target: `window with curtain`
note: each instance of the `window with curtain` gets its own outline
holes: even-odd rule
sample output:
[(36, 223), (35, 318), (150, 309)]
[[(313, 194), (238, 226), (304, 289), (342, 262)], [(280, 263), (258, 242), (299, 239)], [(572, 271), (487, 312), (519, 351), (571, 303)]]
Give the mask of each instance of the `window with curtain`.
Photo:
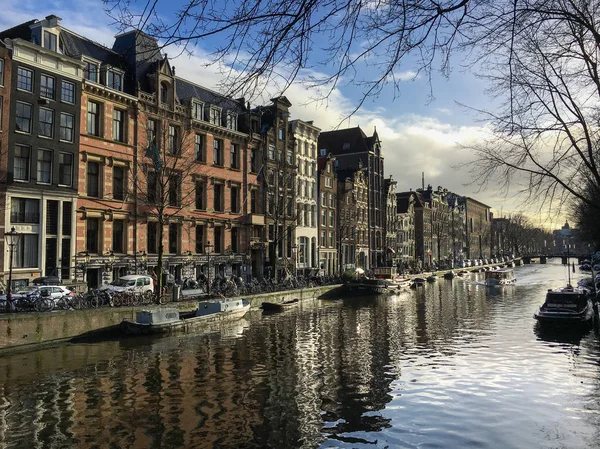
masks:
[(48, 150), (43, 150), (38, 150), (37, 163), (37, 182), (45, 184), (51, 184), (52, 180), (52, 151)]
[(23, 234), (19, 239), (13, 255), (13, 268), (36, 268), (39, 266), (38, 257), (38, 234)]

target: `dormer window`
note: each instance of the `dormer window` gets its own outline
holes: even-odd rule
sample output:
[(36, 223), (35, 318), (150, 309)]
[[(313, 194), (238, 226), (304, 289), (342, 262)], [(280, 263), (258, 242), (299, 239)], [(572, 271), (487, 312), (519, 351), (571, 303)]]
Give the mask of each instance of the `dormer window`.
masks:
[(233, 130), (237, 130), (237, 114), (231, 112), (227, 112), (226, 117), (226, 128)]
[(221, 110), (217, 108), (211, 108), (210, 111), (210, 123), (215, 125), (217, 126), (221, 126)]
[(94, 82), (98, 82), (98, 64), (92, 62), (86, 61), (85, 60), (84, 74), (84, 78), (87, 80)]
[(51, 51), (56, 52), (57, 50), (57, 35), (48, 31), (44, 31), (43, 34), (43, 47)]
[(123, 89), (122, 81), (123, 81), (123, 74), (112, 69), (107, 70), (107, 87), (108, 87), (115, 90), (122, 91)]
[(196, 120), (204, 120), (204, 107), (203, 103), (202, 103), (194, 101), (192, 103), (192, 118)]

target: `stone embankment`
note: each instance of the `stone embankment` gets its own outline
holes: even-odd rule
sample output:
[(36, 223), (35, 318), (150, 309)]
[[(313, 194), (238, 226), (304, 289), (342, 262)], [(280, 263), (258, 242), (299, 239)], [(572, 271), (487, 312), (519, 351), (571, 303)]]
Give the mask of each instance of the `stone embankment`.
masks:
[[(11, 351), (33, 348), (43, 345), (51, 345), (78, 339), (105, 336), (109, 337), (118, 335), (118, 324), (125, 319), (135, 319), (137, 311), (150, 308), (148, 306), (111, 308), (107, 307), (98, 309), (57, 311), (37, 313), (5, 313), (0, 316), (0, 354)], [(245, 296), (253, 309), (259, 308), (263, 302), (278, 302), (284, 300), (296, 298), (301, 300), (321, 298), (329, 292), (329, 297), (335, 297), (338, 285), (326, 286)], [(170, 303), (168, 306), (177, 308), (182, 311), (194, 310), (197, 306), (197, 299)], [(427, 276), (433, 273), (423, 273), (409, 276), (411, 278)], [(440, 270), (435, 273), (440, 276), (451, 270)], [(483, 267), (470, 267), (463, 270), (474, 271)], [(519, 265), (522, 261), (518, 259), (514, 261)], [(463, 269), (454, 269), (458, 271)]]
[[(118, 331), (118, 324), (125, 319), (135, 319), (137, 311), (159, 306), (135, 306), (114, 308), (106, 307), (98, 309), (56, 311), (36, 313), (4, 313), (0, 315), (0, 354), (7, 352), (37, 347), (43, 345), (51, 345), (76, 339), (116, 335)], [(296, 298), (303, 300), (317, 298), (340, 286), (334, 285), (246, 296), (245, 297), (250, 303), (252, 308), (258, 308), (264, 302), (272, 302)], [(175, 307), (182, 311), (194, 310), (197, 306), (197, 299), (168, 303), (168, 307)]]

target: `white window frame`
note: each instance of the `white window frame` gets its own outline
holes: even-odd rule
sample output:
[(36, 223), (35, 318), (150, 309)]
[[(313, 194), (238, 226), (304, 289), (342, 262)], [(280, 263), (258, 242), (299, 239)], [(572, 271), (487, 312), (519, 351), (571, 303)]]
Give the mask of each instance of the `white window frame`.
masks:
[[(17, 90), (25, 92), (30, 92), (31, 94), (34, 90), (35, 84), (34, 75), (34, 71), (30, 69), (23, 67), (18, 67), (17, 70), (17, 79), (16, 86)], [(19, 87), (19, 72), (20, 70), (28, 72), (31, 74), (31, 88), (30, 90)]]
[[(203, 121), (204, 119), (204, 103), (199, 101), (193, 100), (192, 103), (192, 119), (195, 120)], [(196, 113), (199, 108), (200, 114)]]
[[(59, 140), (62, 142), (74, 143), (75, 129), (75, 115), (64, 112), (60, 112), (59, 127)], [(72, 122), (73, 126), (71, 129), (71, 140), (63, 139), (61, 135), (61, 131), (63, 127), (62, 124), (62, 117), (64, 116), (68, 116), (72, 118)]]
[[(76, 88), (75, 84), (71, 82), (62, 79), (60, 96), (61, 102), (69, 104), (75, 104)], [(73, 88), (73, 101), (69, 101), (64, 99), (63, 94), (63, 90), (65, 85), (71, 85)]]
[(85, 67), (84, 65), (83, 77), (86, 83), (87, 82), (99, 83), (100, 81), (99, 76), (100, 78), (100, 63), (99, 61), (83, 57), (82, 62), (87, 65), (88, 64), (95, 67), (95, 73), (96, 75), (95, 80), (89, 79), (85, 77)]
[[(53, 154), (52, 150), (47, 149), (43, 148), (39, 148), (37, 151), (36, 178), (37, 184), (50, 185), (52, 184), (52, 168)], [(40, 161), (41, 163), (40, 156), (41, 153), (49, 153), (50, 157), (49, 164), (50, 162), (50, 167), (49, 171), (50, 177), (49, 181), (40, 180)]]
[(211, 105), (209, 119), (211, 124), (215, 125), (216, 126), (222, 126), (222, 111), (220, 108), (212, 107)]
[[(43, 48), (44, 48), (51, 51), (57, 52), (58, 50), (58, 43), (59, 39), (57, 35), (48, 30), (43, 30), (42, 36), (43, 38)], [(47, 45), (46, 39), (47, 35), (50, 37), (54, 37), (55, 41), (54, 40), (55, 47), (53, 48)]]
[[(55, 117), (55, 112), (53, 109), (40, 107), (38, 113), (38, 136), (44, 138), (53, 139), (54, 137), (55, 126), (56, 122)], [(40, 120), (42, 110), (46, 111), (50, 111), (52, 119), (51, 128), (51, 134), (52, 135), (48, 136), (44, 134), (41, 134), (41, 130), (40, 126), (42, 123), (41, 118)]]
[(226, 128), (233, 130), (237, 130), (237, 114), (228, 111), (226, 114)]
[(16, 153), (13, 159), (13, 180), (17, 182), (29, 182), (31, 177), (31, 161), (32, 157), (31, 155), (32, 151), (32, 147), (27, 145), (15, 144), (15, 149), (16, 151), (16, 147), (25, 148), (28, 150), (27, 164), (26, 171), (27, 175), (25, 179), (18, 179), (14, 178), (15, 169), (15, 165)]
[[(123, 91), (124, 76), (124, 72), (113, 67), (107, 67), (106, 72), (105, 83), (106, 87), (118, 91)], [(114, 81), (116, 75), (119, 78), (120, 82), (119, 86), (117, 87), (114, 86)], [(113, 84), (112, 86), (109, 82), (109, 75), (111, 75), (112, 73), (113, 79)]]
[[(65, 152), (59, 152), (59, 156), (58, 161), (59, 165), (58, 180), (58, 185), (62, 187), (72, 187), (73, 183), (73, 179), (74, 163), (75, 158), (73, 154)], [(71, 157), (71, 161), (70, 168), (71, 166), (70, 180), (69, 184), (65, 184), (61, 183), (61, 177), (60, 166), (61, 166), (60, 160), (60, 156), (62, 155), (66, 155)], [(67, 164), (63, 164), (61, 165), (66, 165)]]
[[(40, 97), (46, 99), (53, 100), (56, 98), (57, 88), (57, 81), (55, 77), (47, 74), (45, 73), (41, 73), (40, 76)], [(43, 90), (47, 90), (47, 88), (42, 82), (43, 77), (47, 80), (52, 80), (52, 95), (45, 95)]]

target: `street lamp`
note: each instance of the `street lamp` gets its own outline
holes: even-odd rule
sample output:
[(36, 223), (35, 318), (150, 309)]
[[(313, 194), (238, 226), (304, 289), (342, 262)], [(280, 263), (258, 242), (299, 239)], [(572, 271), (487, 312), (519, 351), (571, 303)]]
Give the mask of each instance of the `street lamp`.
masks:
[(293, 253), (294, 259), (294, 277), (297, 278), (297, 267), (298, 263), (297, 258), (297, 253), (298, 245), (295, 243), (294, 243), (291, 248)]
[[(140, 268), (142, 271), (147, 272), (147, 256), (146, 251), (142, 251), (144, 252), (140, 252), (141, 261)], [(137, 265), (136, 268), (136, 274), (139, 274), (137, 269)]]
[(207, 255), (207, 295), (210, 295), (210, 250), (213, 246), (210, 242), (209, 240), (205, 246), (205, 251)]
[(9, 310), (13, 310), (12, 284), (12, 269), (13, 255), (14, 251), (18, 244), (20, 238), (22, 234), (16, 231), (14, 227), (12, 227), (11, 230), (4, 235), (7, 246), (8, 245), (10, 253), (9, 256), (9, 273), (7, 293), (7, 303), (9, 306)]

